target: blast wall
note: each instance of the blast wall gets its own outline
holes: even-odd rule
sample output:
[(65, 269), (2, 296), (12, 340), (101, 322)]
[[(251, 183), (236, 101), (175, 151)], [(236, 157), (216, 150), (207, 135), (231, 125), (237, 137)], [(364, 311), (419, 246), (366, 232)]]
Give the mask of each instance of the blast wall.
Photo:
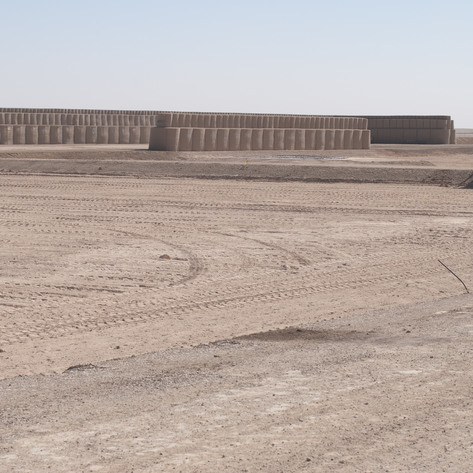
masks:
[(292, 115), (219, 114), (202, 114), (169, 112), (158, 114), (156, 121), (156, 127), (151, 129), (149, 149), (164, 151), (238, 151), (261, 150), (318, 150), (349, 149), (368, 149), (370, 145), (370, 132), (367, 128), (367, 120), (362, 118)]
[(278, 128), (196, 128), (156, 127), (151, 130), (150, 144), (149, 149), (164, 151), (238, 151), (261, 150), (325, 150), (348, 149), (370, 149), (370, 131), (365, 129), (318, 129)]
[(371, 139), (373, 144), (456, 144), (456, 137), (454, 123), (450, 116), (365, 116), (368, 120), (368, 127), (371, 131)]
[(0, 144), (145, 144), (149, 144), (150, 129), (156, 125), (156, 119), (159, 112), (104, 110), (62, 109), (32, 109), (0, 108)]
[[(152, 127), (160, 127), (217, 129), (217, 139), (220, 143), (219, 148), (240, 149), (240, 139), (235, 136), (236, 131), (228, 132), (221, 130), (234, 130), (246, 128), (262, 130), (255, 134), (251, 145), (253, 149), (282, 149), (286, 146), (292, 146), (292, 135), (271, 134), (268, 130), (274, 129), (317, 130), (371, 130), (371, 143), (392, 144), (396, 143), (417, 144), (454, 144), (456, 140), (454, 123), (450, 116), (370, 116), (348, 117), (295, 115), (212, 113), (195, 113), (149, 111), (69, 109), (0, 108), (0, 144), (149, 144)], [(347, 147), (352, 139), (357, 142), (358, 136), (350, 137), (350, 132), (346, 133), (336, 132), (332, 138), (332, 133), (323, 134), (329, 150), (332, 145)], [(301, 131), (296, 131), (294, 137), (300, 149), (304, 138), (306, 149), (319, 149), (314, 146), (315, 133), (303, 135)], [(192, 139), (183, 149), (191, 150)]]
[[(139, 144), (158, 143), (161, 148), (164, 135), (170, 142), (164, 148), (184, 150), (210, 150), (333, 149), (350, 147), (369, 147), (369, 133), (366, 119), (355, 117), (339, 117), (296, 115), (212, 113), (196, 113), (145, 111), (98, 110), (74, 109), (32, 109), (0, 108), (0, 144)], [(316, 140), (315, 130), (338, 130), (334, 142), (330, 138), (333, 132), (327, 131), (327, 140), (319, 133)], [(155, 127), (172, 129), (165, 133), (152, 131)], [(354, 133), (364, 129), (364, 133)], [(340, 130), (352, 130), (345, 133)], [(177, 140), (177, 145), (172, 144)]]

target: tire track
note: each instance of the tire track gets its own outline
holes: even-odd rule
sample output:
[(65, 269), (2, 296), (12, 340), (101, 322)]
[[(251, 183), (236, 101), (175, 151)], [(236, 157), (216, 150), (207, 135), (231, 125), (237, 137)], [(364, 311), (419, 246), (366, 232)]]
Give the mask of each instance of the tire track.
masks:
[[(0, 273), (0, 342), (4, 344), (98, 331), (115, 326), (134, 325), (167, 318), (183, 318), (197, 313), (203, 318), (210, 311), (277, 303), (292, 304), (299, 299), (355, 291), (365, 294), (394, 286), (406, 280), (425, 281), (449, 277), (435, 260), (439, 258), (466, 274), (472, 274), (471, 257), (473, 198), (461, 190), (406, 186), (236, 182), (118, 178), (71, 178), (44, 176), (5, 176), (0, 185), (2, 225), (0, 229), (0, 240), (3, 244), (0, 261), (9, 272)], [(374, 233), (371, 224), (380, 220), (395, 222), (391, 233)], [(176, 256), (169, 261), (159, 260), (159, 255), (171, 250)], [(353, 231), (353, 222), (357, 224), (358, 234)]]

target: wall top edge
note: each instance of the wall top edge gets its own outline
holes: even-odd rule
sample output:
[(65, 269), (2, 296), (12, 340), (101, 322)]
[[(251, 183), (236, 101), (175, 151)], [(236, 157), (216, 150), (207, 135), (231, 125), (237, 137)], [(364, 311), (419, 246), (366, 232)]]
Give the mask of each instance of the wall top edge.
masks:
[(258, 116), (272, 116), (295, 117), (322, 117), (345, 118), (382, 119), (432, 119), (451, 120), (451, 115), (335, 115), (317, 114), (313, 115), (303, 114), (285, 114), (263, 113), (227, 112), (208, 112), (186, 111), (164, 111), (142, 110), (116, 110), (94, 109), (67, 109), (45, 108), (15, 108), (9, 107), (7, 108), (0, 108), (0, 113), (53, 113), (68, 114), (103, 115), (150, 115), (173, 114), (217, 115), (235, 115)]
[(289, 114), (267, 113), (224, 112), (180, 111), (126, 110), (114, 110), (92, 109), (69, 109), (23, 108), (0, 108), (0, 113), (53, 113), (76, 114), (111, 114), (134, 115), (147, 115), (170, 114), (185, 114), (208, 115), (235, 115), (258, 116), (274, 116), (297, 117), (322, 117), (345, 118), (366, 118), (362, 116), (346, 115), (307, 114)]
[(359, 118), (374, 119), (434, 119), (447, 120), (451, 120), (451, 116), (445, 115), (370, 115), (368, 116), (364, 115)]

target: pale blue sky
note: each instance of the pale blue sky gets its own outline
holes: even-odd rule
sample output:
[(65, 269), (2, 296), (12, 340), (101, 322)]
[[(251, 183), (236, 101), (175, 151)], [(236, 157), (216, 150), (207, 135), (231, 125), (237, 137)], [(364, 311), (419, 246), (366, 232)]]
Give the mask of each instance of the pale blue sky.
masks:
[(372, 0), (306, 1), (254, 0), (224, 1), (98, 0), (64, 1), (1, 0), (2, 64), (0, 75), (0, 107), (82, 108), (325, 114), (445, 114), (452, 115), (458, 127), (473, 127), (473, 1), (401, 0), (394, 1)]

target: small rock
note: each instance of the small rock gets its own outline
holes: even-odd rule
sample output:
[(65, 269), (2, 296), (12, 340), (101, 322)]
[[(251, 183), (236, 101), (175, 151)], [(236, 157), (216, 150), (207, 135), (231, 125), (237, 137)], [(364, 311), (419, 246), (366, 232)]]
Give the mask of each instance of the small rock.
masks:
[(161, 259), (169, 260), (171, 259), (169, 255), (168, 254), (164, 254), (159, 257)]

